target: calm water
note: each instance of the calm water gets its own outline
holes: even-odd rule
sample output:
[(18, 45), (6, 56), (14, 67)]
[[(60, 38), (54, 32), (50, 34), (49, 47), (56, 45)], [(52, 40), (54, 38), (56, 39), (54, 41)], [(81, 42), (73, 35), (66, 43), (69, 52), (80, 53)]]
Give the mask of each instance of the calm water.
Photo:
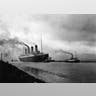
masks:
[(32, 63), (27, 62), (25, 63), (17, 63), (17, 65), (22, 66), (27, 66), (40, 69), (54, 73), (59, 74), (62, 76), (66, 74), (66, 78), (70, 80), (67, 82), (71, 82), (78, 83), (76, 82), (81, 83), (91, 83), (95, 82), (96, 84), (96, 63), (94, 62), (90, 63), (92, 62), (88, 63), (72, 63), (58, 62), (44, 63)]

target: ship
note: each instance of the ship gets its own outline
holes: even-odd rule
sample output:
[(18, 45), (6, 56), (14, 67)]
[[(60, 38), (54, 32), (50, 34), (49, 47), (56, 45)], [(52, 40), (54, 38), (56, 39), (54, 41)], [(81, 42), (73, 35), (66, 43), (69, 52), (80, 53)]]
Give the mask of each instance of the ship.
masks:
[(65, 62), (75, 63), (79, 63), (81, 61), (76, 57), (74, 58), (65, 60)]
[(67, 54), (69, 54), (71, 57), (68, 59), (64, 60), (64, 62), (77, 63), (81, 62), (80, 61), (77, 56), (75, 52), (75, 56), (73, 53), (67, 51), (61, 50), (57, 50), (54, 52), (58, 53), (56, 52), (61, 52)]
[[(43, 53), (43, 52), (41, 52), (38, 50), (38, 46), (37, 45), (35, 45), (35, 48), (32, 45), (31, 48), (27, 44), (25, 44), (27, 46), (27, 48), (25, 48), (25, 51), (24, 54), (23, 54), (19, 56), (19, 60), (23, 62), (46, 62), (49, 61), (50, 58), (48, 53)], [(35, 49), (35, 50), (34, 50)], [(30, 50), (31, 50), (31, 51)]]
[(80, 61), (76, 55), (77, 54), (73, 55), (74, 54), (70, 53), (71, 57), (70, 59), (66, 59), (65, 62), (75, 63), (79, 63)]

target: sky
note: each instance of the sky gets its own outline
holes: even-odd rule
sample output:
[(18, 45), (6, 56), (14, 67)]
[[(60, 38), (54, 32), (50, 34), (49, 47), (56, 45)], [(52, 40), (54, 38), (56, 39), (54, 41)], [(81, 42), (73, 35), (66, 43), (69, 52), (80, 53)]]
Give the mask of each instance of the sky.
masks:
[(91, 15), (89, 14), (20, 14), (22, 15), (16, 14), (1, 14), (0, 19), (0, 39), (8, 39), (12, 38), (12, 39), (16, 38), (20, 41), (22, 41), (26, 43), (31, 46), (34, 43), (39, 45), (39, 49), (40, 49), (41, 39), (42, 36), (43, 46), (43, 50), (46, 52), (50, 52), (50, 54), (53, 54), (55, 52), (55, 53), (60, 55), (62, 54), (57, 53), (54, 51), (58, 50), (62, 50), (67, 51), (81, 55), (86, 54), (90, 57), (88, 54), (91, 54), (91, 59), (96, 53), (96, 15), (92, 14)]
[[(4, 1), (0, 2), (0, 38), (1, 42), (3, 39), (14, 39), (14, 38), (24, 42), (31, 46), (34, 43), (38, 44), (40, 50), (41, 36), (42, 35), (43, 46), (43, 50), (46, 52), (49, 52), (52, 56), (56, 56), (57, 54), (57, 57), (61, 56), (62, 58), (61, 53), (63, 52), (57, 53), (54, 51), (62, 50), (67, 51), (78, 54), (78, 56), (85, 58), (85, 57), (92, 58), (96, 58), (96, 15), (94, 14), (70, 14), (58, 13), (60, 12), (54, 14), (54, 11), (52, 10), (49, 12), (45, 10), (45, 12), (43, 8), (48, 9), (53, 8), (54, 10), (55, 6), (57, 6), (58, 12), (59, 8), (63, 6), (58, 6), (55, 4), (59, 4), (59, 2), (55, 1), (55, 3), (52, 1), (47, 3), (46, 1), (43, 1), (42, 7), (39, 7), (39, 5), (41, 1), (39, 1), (35, 0), (33, 4), (31, 0), (14, 0), (16, 1), (10, 0), (2, 0)], [(38, 13), (34, 14), (35, 10), (36, 12)], [(52, 4), (54, 4), (54, 7), (51, 5)], [(44, 13), (42, 15), (42, 10)], [(37, 9), (38, 10), (40, 11), (37, 12)], [(50, 7), (49, 6), (48, 4), (50, 4)], [(61, 5), (64, 3), (60, 4)]]

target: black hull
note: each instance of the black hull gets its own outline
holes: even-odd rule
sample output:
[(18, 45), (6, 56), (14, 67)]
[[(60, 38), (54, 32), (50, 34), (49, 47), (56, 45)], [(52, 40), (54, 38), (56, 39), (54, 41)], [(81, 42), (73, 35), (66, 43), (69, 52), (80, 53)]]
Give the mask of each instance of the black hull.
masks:
[(49, 54), (40, 54), (42, 55), (31, 56), (21, 57), (23, 56), (19, 57), (20, 61), (25, 62), (42, 62), (47, 60), (49, 56), (47, 55)]
[(65, 60), (65, 62), (75, 63), (79, 63), (81, 61), (79, 60)]

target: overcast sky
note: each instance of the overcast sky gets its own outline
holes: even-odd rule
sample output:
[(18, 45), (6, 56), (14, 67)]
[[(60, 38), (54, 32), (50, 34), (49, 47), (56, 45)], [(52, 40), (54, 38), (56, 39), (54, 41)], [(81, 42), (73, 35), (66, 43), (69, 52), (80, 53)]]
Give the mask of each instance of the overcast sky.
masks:
[[(20, 40), (25, 42), (29, 44), (33, 44), (31, 43), (34, 42), (40, 45), (41, 35), (42, 34), (43, 43), (44, 45), (54, 49), (60, 49), (77, 51), (80, 53), (96, 53), (96, 19), (96, 15), (87, 15), (73, 14), (75, 15), (69, 14), (71, 15), (65, 14), (37, 14), (39, 15), (31, 14), (24, 14), (18, 15), (20, 14), (15, 15), (11, 14), (1, 14), (0, 21), (0, 33), (1, 39), (4, 38), (17, 38)], [(53, 46), (54, 45), (56, 46)]]
[[(6, 1), (5, 0), (0, 3), (0, 39), (11, 38), (17, 38), (20, 40), (25, 42), (30, 45), (34, 42), (40, 45), (41, 35), (42, 33), (43, 45), (46, 48), (57, 50), (61, 49), (66, 50), (75, 51), (79, 54), (89, 53), (94, 54), (96, 54), (96, 15), (92, 14), (85, 14), (87, 15), (81, 14), (59, 14), (40, 14), (37, 12), (38, 14), (33, 14), (32, 11), (33, 11), (32, 6), (35, 6), (35, 8), (38, 8), (34, 10), (42, 10), (42, 7), (37, 6), (40, 2), (38, 0), (38, 4), (37, 4), (35, 0), (33, 5), (31, 1), (31, 0), (26, 1), (18, 0), (12, 1), (14, 0)], [(47, 4), (47, 2), (43, 1), (45, 2), (43, 5), (46, 9)], [(47, 7), (48, 8), (52, 7), (50, 4), (50, 7)], [(36, 3), (37, 5), (35, 5)]]

